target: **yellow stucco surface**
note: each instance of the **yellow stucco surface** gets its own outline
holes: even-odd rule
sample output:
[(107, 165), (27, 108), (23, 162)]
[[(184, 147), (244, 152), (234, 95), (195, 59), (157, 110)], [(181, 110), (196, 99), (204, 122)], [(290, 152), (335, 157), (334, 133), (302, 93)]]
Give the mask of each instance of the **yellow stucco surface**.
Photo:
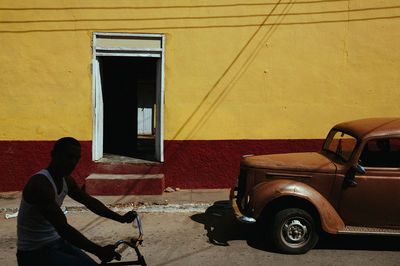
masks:
[(223, 0), (219, 1), (159, 1), (154, 0), (122, 1), (20, 1), (2, 0), (0, 4), (0, 140), (49, 140), (70, 134), (81, 140), (92, 140), (92, 124), (91, 41), (94, 32), (165, 33), (165, 92), (164, 139), (272, 139), (323, 138), (333, 124), (347, 120), (380, 116), (400, 116), (400, 5), (397, 0), (299, 1), (284, 0), (248, 1)]

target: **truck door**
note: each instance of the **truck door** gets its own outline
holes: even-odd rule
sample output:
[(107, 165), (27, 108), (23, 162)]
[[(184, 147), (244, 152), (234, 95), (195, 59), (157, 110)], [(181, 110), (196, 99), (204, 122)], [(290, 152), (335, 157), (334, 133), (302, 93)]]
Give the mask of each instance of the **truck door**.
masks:
[(359, 159), (360, 159), (360, 164), (365, 168), (366, 174), (355, 174), (353, 185), (342, 189), (340, 205), (340, 213), (342, 218), (346, 225), (373, 227), (384, 226), (390, 227), (395, 226), (400, 227), (400, 138), (385, 139), (378, 139), (369, 141), (364, 147)]

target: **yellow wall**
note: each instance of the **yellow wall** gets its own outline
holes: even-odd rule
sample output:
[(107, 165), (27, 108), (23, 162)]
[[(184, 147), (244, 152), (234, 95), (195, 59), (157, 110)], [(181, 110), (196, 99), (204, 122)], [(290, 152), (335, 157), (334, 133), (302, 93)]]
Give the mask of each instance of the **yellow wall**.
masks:
[(308, 1), (297, 0), (239, 1), (226, 0), (214, 1), (159, 0), (135, 1), (24, 1), (2, 0), (0, 6), (0, 140), (48, 140), (71, 134), (81, 140), (92, 140), (92, 107), (90, 63), (91, 59), (91, 43), (93, 31), (109, 32), (162, 33), (166, 35), (164, 139), (246, 139), (323, 138), (333, 124), (346, 120), (379, 116), (399, 116), (400, 112), (400, 6), (398, 0), (390, 0)]

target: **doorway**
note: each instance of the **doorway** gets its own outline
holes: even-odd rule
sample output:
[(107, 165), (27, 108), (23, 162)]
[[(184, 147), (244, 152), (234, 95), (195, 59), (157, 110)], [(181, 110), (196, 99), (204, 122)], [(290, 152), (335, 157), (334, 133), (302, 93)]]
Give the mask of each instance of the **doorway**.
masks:
[(104, 113), (103, 122), (103, 154), (117, 155), (148, 160), (156, 160), (155, 153), (154, 112), (156, 89), (156, 58), (107, 56), (109, 57), (99, 57), (100, 69), (102, 80), (103, 106)]
[(97, 161), (103, 158), (114, 158), (125, 162), (139, 159), (149, 161), (163, 161), (163, 98), (164, 92), (163, 88), (164, 66), (164, 36), (151, 34), (94, 33), (93, 40), (94, 45), (92, 66), (93, 84), (93, 160)]

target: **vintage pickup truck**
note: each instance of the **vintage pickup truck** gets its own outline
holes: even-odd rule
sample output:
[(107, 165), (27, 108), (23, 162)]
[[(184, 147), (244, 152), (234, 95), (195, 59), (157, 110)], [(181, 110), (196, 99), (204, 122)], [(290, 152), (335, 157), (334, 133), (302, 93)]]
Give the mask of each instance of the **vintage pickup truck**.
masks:
[(322, 231), (332, 234), (375, 234), (400, 236), (400, 118), (372, 118), (340, 123), (331, 129), (320, 152), (313, 152), (261, 155), (245, 155), (242, 159), (236, 187), (231, 190), (230, 199), (237, 218), (241, 221), (247, 223), (262, 221), (267, 228), (269, 239), (280, 252), (294, 254), (304, 253), (313, 248), (316, 244)]

